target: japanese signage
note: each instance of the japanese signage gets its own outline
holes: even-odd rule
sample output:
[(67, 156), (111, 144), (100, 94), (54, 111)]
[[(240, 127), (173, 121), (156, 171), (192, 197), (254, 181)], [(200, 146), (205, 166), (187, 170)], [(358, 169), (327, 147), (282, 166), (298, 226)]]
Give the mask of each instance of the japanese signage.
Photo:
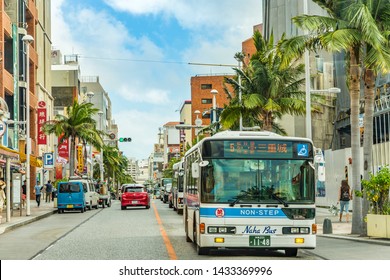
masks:
[(63, 158), (67, 160), (68, 162), (69, 158), (69, 139), (64, 139), (64, 140), (61, 144), (60, 142), (62, 137), (61, 135), (58, 139), (58, 152), (59, 158)]
[(47, 143), (47, 137), (45, 133), (43, 131), (43, 125), (47, 120), (47, 114), (46, 105), (44, 101), (40, 101), (38, 104), (37, 114), (38, 113), (37, 119), (38, 125), (37, 123), (38, 133), (38, 145), (46, 145)]
[(78, 169), (79, 172), (83, 172), (84, 170), (83, 153), (82, 148), (83, 150), (83, 146), (82, 145), (78, 145), (77, 147), (77, 151)]
[(204, 143), (203, 151), (202, 155), (206, 157), (219, 158), (236, 158), (259, 159), (292, 159), (311, 158), (313, 155), (313, 149), (312, 144), (308, 142), (297, 141), (265, 140), (250, 140), (252, 139), (244, 140), (240, 139), (234, 140), (217, 140)]

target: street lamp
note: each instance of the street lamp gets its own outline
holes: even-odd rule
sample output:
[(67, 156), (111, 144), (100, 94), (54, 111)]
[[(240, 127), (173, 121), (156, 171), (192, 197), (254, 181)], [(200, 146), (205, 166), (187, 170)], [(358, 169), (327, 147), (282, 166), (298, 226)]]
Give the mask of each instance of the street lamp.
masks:
[[(242, 97), (241, 80), (241, 74), (240, 72), (238, 76), (239, 90), (239, 102), (240, 108), (242, 105)], [(240, 53), (236, 53), (235, 58), (238, 62), (238, 69), (241, 70), (241, 62), (244, 57), (244, 55), (241, 51)], [(242, 117), (242, 113), (240, 109), (239, 129), (239, 131), (241, 131), (243, 130)]]
[(202, 126), (202, 121), (199, 117), (200, 112), (199, 110), (195, 110), (194, 112), (196, 116), (196, 118), (194, 122), (195, 122), (195, 133), (197, 137), (197, 142), (199, 142), (199, 131)]
[(26, 205), (26, 216), (30, 216), (31, 213), (30, 208), (30, 156), (31, 152), (30, 125), (30, 92), (29, 94), (30, 88), (29, 59), (29, 49), (30, 45), (34, 40), (32, 36), (27, 34), (22, 37), (22, 41), (23, 41), (26, 47), (26, 91), (25, 89), (26, 95), (26, 141), (27, 145), (26, 152)]
[[(100, 168), (100, 178), (102, 185), (104, 180), (103, 167), (103, 146), (101, 149)], [(103, 130), (103, 111), (99, 111), (98, 114), (100, 117), (100, 130)], [(103, 145), (104, 147), (104, 135), (103, 137)]]
[(309, 85), (309, 90), (308, 90), (306, 85), (306, 137), (310, 139), (312, 139), (312, 135), (311, 116), (311, 101), (310, 97), (312, 93), (325, 93), (336, 94), (341, 92), (341, 89), (339, 88), (333, 87), (328, 89), (324, 89), (316, 90), (310, 89), (310, 83)]
[[(89, 146), (90, 144), (90, 156), (89, 154), (90, 158), (90, 176), (92, 180), (93, 178), (93, 161), (92, 154), (93, 156), (92, 149), (92, 145), (90, 142)], [(89, 91), (89, 92), (86, 93), (86, 94), (89, 99), (89, 103), (92, 103), (92, 97), (94, 96), (94, 92)]]
[(212, 99), (213, 105), (213, 120), (212, 122), (213, 124), (216, 123), (216, 115), (217, 117), (216, 110), (216, 96), (218, 93), (219, 92), (215, 89), (213, 89), (209, 92), (213, 95), (213, 101)]

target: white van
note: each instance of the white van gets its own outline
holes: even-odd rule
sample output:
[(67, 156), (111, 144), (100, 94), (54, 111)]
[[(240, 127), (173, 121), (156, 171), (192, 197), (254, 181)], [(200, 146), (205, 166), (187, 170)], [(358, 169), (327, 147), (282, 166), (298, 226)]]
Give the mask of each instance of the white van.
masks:
[(99, 194), (95, 189), (92, 180), (87, 177), (83, 177), (74, 176), (70, 177), (69, 181), (75, 182), (81, 182), (83, 185), (84, 192), (86, 204), (86, 209), (87, 207), (90, 211), (93, 207), (94, 208), (98, 209), (99, 203)]

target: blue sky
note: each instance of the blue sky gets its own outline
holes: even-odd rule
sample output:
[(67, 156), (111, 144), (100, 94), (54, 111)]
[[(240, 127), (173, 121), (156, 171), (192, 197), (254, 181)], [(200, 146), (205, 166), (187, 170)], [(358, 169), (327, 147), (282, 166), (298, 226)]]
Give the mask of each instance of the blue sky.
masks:
[(190, 77), (200, 74), (232, 73), (232, 68), (188, 65), (193, 63), (237, 64), (233, 55), (241, 49), (241, 43), (252, 36), (253, 26), (262, 22), (261, 0), (85, 0), (52, 0), (52, 36), (53, 46), (61, 50), (62, 54), (78, 54), (82, 76), (99, 76), (101, 85), (108, 92), (112, 102), (114, 120), (118, 124), (120, 137), (131, 137), (133, 142), (119, 145), (126, 156), (141, 159), (147, 158), (153, 150), (153, 144), (157, 142), (158, 128), (170, 121), (178, 121), (180, 116), (178, 111), (185, 100), (190, 100)]

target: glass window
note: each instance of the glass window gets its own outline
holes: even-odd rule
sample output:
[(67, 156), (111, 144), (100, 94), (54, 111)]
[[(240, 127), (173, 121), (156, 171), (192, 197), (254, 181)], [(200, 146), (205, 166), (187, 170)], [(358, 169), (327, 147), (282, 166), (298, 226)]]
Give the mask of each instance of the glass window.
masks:
[(212, 85), (210, 84), (201, 84), (201, 89), (212, 89)]
[(267, 160), (231, 159), (210, 159), (208, 166), (202, 169), (202, 202), (230, 203), (234, 202), (243, 203), (265, 203), (269, 204), (292, 203), (314, 203), (315, 196), (314, 179), (314, 170), (307, 160), (279, 160), (281, 159)]
[(212, 99), (202, 99), (201, 102), (203, 104), (211, 104), (212, 103)]
[(60, 184), (59, 191), (61, 193), (76, 193), (80, 192), (80, 186), (79, 184), (69, 183), (67, 184)]

